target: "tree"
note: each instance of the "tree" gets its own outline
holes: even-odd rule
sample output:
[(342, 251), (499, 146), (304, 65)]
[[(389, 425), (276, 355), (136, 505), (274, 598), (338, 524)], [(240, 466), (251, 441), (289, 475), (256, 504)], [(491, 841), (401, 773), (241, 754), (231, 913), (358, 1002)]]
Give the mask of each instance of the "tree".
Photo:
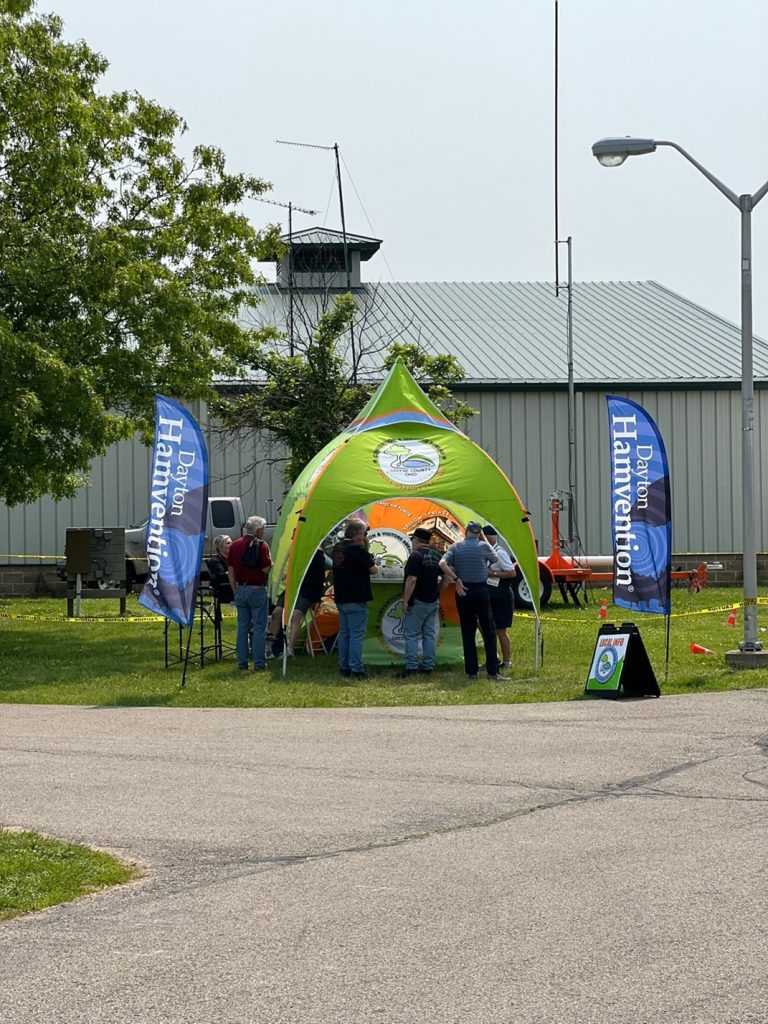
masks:
[[(226, 434), (250, 433), (263, 440), (266, 434), (279, 441), (286, 452), (284, 476), (290, 484), (310, 460), (349, 424), (375, 391), (383, 371), (391, 367), (399, 355), (433, 401), (456, 424), (475, 414), (475, 410), (452, 395), (449, 386), (463, 380), (464, 371), (454, 356), (430, 356), (418, 343), (400, 341), (384, 343), (378, 331), (373, 332), (375, 339), (366, 341), (365, 325), (379, 324), (373, 312), (377, 303), (369, 301), (361, 312), (351, 294), (335, 297), (329, 308), (322, 306), (311, 335), (293, 341), (296, 356), (286, 355), (282, 339), (261, 349), (251, 366), (256, 380), (244, 392), (240, 389), (223, 397), (215, 406)], [(355, 324), (356, 349), (354, 365), (350, 359), (348, 330)], [(361, 367), (374, 364), (379, 372), (363, 374)], [(307, 310), (304, 306), (304, 323), (307, 324)]]
[(35, 14), (33, 0), (0, 0), (0, 361), (0, 497), (10, 505), (48, 494), (58, 498), (71, 495), (84, 481), (91, 461), (118, 439), (151, 432), (155, 391), (186, 400), (211, 399), (213, 375), (234, 376), (275, 332), (242, 325), (241, 311), (255, 303), (253, 264), (279, 247), (277, 228), (256, 233), (240, 210), (244, 200), (266, 192), (270, 185), (250, 175), (228, 173), (220, 150), (199, 145), (186, 162), (174, 148), (186, 127), (179, 115), (130, 91), (100, 95), (96, 86), (109, 65), (83, 42), (64, 42), (60, 18)]

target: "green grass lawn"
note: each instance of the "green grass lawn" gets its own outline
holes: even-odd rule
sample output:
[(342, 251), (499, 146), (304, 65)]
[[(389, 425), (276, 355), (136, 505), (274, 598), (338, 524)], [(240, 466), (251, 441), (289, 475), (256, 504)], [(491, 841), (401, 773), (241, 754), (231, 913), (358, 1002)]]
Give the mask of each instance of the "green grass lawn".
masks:
[(64, 842), (29, 831), (0, 830), (0, 920), (63, 903), (136, 878), (140, 874), (134, 867), (124, 864), (107, 854), (81, 845)]
[[(542, 614), (543, 661), (537, 674), (533, 668), (534, 617), (517, 612), (511, 632), (514, 663), (510, 682), (469, 681), (460, 666), (441, 666), (432, 676), (403, 681), (395, 678), (396, 668), (370, 668), (371, 680), (346, 682), (338, 674), (335, 656), (292, 658), (284, 680), (280, 664), (271, 663), (268, 673), (239, 673), (234, 660), (207, 661), (204, 669), (190, 665), (185, 691), (180, 688), (181, 666), (164, 667), (163, 619), (147, 614), (132, 596), (128, 605), (129, 616), (140, 616), (144, 621), (120, 621), (114, 601), (84, 601), (83, 616), (100, 616), (108, 621), (65, 620), (65, 601), (52, 599), (0, 600), (0, 702), (134, 706), (323, 707), (503, 703), (577, 699), (581, 698), (599, 624), (598, 614), (601, 597), (610, 597), (609, 590), (596, 590), (589, 606), (579, 609), (554, 601)], [(697, 594), (674, 590), (669, 674), (665, 680), (665, 618), (635, 615), (663, 694), (768, 686), (768, 671), (734, 672), (725, 666), (723, 654), (737, 646), (743, 627), (741, 608), (735, 630), (726, 626), (729, 607), (740, 600), (740, 590), (708, 588)], [(609, 605), (607, 622), (619, 623), (633, 616)], [(689, 649), (693, 641), (713, 650), (715, 655), (692, 655)], [(234, 639), (234, 617), (225, 620), (225, 638)]]

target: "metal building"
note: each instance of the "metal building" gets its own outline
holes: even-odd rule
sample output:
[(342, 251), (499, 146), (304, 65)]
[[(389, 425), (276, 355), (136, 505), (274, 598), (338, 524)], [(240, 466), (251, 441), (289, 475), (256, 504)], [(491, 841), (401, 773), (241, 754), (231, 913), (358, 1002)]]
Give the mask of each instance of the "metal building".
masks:
[[(658, 422), (669, 454), (673, 495), (673, 550), (719, 553), (741, 550), (741, 474), (740, 335), (737, 327), (654, 282), (579, 282), (573, 288), (573, 331), (576, 404), (576, 514), (583, 549), (594, 554), (610, 551), (606, 393), (624, 394), (643, 405)], [(380, 371), (382, 352), (392, 340), (417, 341), (432, 354), (453, 353), (466, 370), (459, 394), (480, 412), (467, 425), (468, 433), (505, 469), (529, 509), (542, 553), (548, 553), (548, 495), (568, 484), (568, 432), (565, 291), (557, 298), (552, 283), (365, 283), (360, 268), (379, 250), (379, 239), (346, 235), (350, 285), (361, 311), (354, 338), (346, 338), (349, 354), (354, 343), (362, 372), (374, 378)], [(149, 501), (149, 451), (136, 442), (118, 444), (92, 466), (92, 486), (58, 504), (48, 499), (11, 509), (0, 506), (0, 564), (31, 563), (62, 552), (68, 526), (124, 526), (145, 520)], [(297, 347), (314, 327), (319, 312), (347, 288), (343, 237), (337, 232), (316, 228), (292, 236), (289, 254), (278, 267), (276, 284), (261, 286), (260, 321), (278, 324)], [(247, 511), (274, 518), (283, 492), (279, 451), (255, 449), (251, 441), (223, 442), (203, 407), (193, 408), (208, 438), (212, 495), (241, 494)], [(768, 343), (755, 337), (756, 494), (768, 484)], [(768, 526), (762, 514), (758, 526), (758, 550), (768, 548)]]

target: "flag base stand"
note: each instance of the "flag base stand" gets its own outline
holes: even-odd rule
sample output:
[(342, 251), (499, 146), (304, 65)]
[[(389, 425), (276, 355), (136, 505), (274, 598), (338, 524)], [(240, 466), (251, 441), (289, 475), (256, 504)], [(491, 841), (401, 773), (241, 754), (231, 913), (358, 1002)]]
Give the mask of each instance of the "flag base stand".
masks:
[[(221, 630), (222, 620), (221, 605), (217, 597), (200, 587), (197, 592), (195, 606), (197, 621), (186, 627), (165, 618), (164, 627), (164, 665), (166, 669), (173, 665), (183, 664), (182, 688), (185, 684), (187, 667), (191, 663), (202, 669), (212, 656), (214, 661), (221, 660), (234, 654), (234, 645), (222, 640)], [(213, 643), (207, 643), (206, 631), (213, 628)], [(197, 634), (195, 648), (192, 647), (193, 632)], [(177, 634), (174, 639), (172, 630), (175, 625)]]
[(634, 623), (626, 622), (618, 626), (606, 623), (599, 629), (590, 670), (585, 687), (585, 695), (610, 698), (660, 696), (660, 690), (638, 627)]

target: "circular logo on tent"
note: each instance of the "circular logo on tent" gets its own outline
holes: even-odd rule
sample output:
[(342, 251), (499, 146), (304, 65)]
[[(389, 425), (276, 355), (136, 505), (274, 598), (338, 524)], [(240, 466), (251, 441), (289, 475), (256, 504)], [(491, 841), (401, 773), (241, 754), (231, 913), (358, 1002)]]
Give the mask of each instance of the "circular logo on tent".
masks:
[(381, 570), (381, 576), (385, 578), (402, 579), (404, 568), (411, 551), (411, 543), (408, 537), (400, 531), (389, 528), (374, 528), (369, 531), (367, 536), (369, 547), (369, 551), (374, 557)]
[(618, 660), (617, 651), (613, 648), (606, 648), (601, 652), (596, 665), (595, 674), (596, 681), (600, 684), (604, 684), (609, 681), (616, 667)]
[(414, 439), (390, 441), (378, 450), (378, 462), (381, 470), (388, 479), (402, 486), (421, 486), (434, 477), (440, 467), (440, 454), (434, 446), (426, 442)]
[(405, 651), (404, 630), (404, 614), (402, 606), (402, 597), (399, 596), (383, 605), (378, 622), (380, 640), (385, 649), (391, 653), (403, 655)]

